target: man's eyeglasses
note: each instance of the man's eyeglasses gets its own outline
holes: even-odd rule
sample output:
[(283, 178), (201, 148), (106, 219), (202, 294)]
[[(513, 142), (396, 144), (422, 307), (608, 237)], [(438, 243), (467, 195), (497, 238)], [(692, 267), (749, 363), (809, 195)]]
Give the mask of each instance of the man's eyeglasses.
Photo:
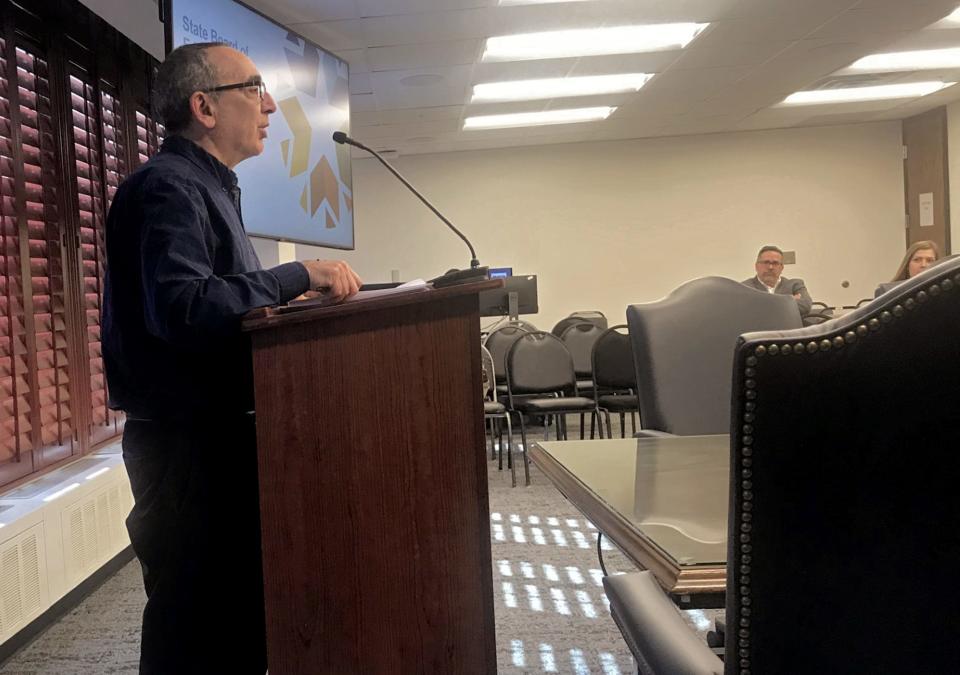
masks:
[(783, 263), (779, 261), (765, 260), (758, 260), (757, 263), (763, 265), (774, 267), (780, 267)]
[(251, 89), (256, 88), (260, 99), (262, 101), (266, 93), (266, 85), (261, 79), (255, 79), (244, 82), (218, 86), (204, 90), (208, 93), (211, 93), (235, 89)]

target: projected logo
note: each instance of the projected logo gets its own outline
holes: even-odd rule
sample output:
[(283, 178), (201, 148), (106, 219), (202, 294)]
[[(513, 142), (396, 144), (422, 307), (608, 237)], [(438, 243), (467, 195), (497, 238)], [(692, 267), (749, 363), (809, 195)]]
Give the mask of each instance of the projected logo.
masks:
[[(329, 138), (331, 127), (347, 132), (349, 123), (349, 95), (346, 65), (314, 46), (306, 43), (295, 34), (287, 34), (287, 41), (292, 46), (285, 49), (289, 80), (283, 83), (296, 93), (278, 99), (277, 106), (292, 134), (292, 138), (281, 140), (280, 147), (283, 162), (291, 179), (301, 181), (303, 185), (299, 202), (302, 209), (311, 219), (324, 219), (326, 228), (337, 228), (352, 209), (352, 191), (349, 150), (344, 146), (332, 142)], [(315, 133), (333, 149), (332, 156), (315, 148)], [(307, 113), (309, 109), (313, 119)]]

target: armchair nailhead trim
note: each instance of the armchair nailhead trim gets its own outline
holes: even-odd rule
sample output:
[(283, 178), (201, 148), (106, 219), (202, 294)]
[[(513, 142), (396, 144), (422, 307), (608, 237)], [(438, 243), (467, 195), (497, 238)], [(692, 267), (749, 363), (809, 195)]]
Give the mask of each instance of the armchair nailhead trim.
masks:
[(855, 328), (839, 334), (806, 343), (758, 345), (745, 360), (744, 402), (740, 442), (741, 481), (738, 486), (741, 517), (739, 540), (740, 546), (735, 551), (735, 559), (729, 569), (739, 571), (738, 588), (740, 615), (738, 637), (740, 675), (751, 675), (750, 645), (752, 544), (753, 496), (752, 470), (754, 449), (754, 437), (757, 403), (757, 367), (762, 357), (795, 354), (814, 354), (840, 349), (870, 335), (926, 302), (960, 285), (960, 273), (951, 278), (945, 279), (928, 287), (889, 309), (884, 309)]

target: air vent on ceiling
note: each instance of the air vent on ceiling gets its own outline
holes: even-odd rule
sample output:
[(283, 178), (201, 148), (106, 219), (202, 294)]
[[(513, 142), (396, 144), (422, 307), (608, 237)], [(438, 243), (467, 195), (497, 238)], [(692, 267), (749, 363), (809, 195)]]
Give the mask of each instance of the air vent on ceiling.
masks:
[(861, 74), (841, 76), (829, 76), (815, 83), (809, 90), (826, 90), (883, 85), (902, 79), (904, 73), (867, 73)]

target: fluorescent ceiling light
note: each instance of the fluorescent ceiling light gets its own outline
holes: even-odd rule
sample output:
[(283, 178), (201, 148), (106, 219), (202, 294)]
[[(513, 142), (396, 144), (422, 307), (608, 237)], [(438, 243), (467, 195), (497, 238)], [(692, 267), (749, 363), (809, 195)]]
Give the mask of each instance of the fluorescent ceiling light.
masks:
[(487, 38), (482, 61), (505, 61), (539, 59), (648, 52), (683, 48), (710, 24), (704, 23), (671, 23), (568, 30), (510, 35)]
[(952, 22), (960, 23), (960, 7), (956, 8), (951, 14), (947, 16), (944, 20)]
[(953, 82), (920, 82), (820, 90), (802, 91), (789, 95), (780, 105), (798, 105), (821, 104), (868, 101), (889, 99), (922, 97), (953, 85)]
[(960, 48), (939, 49), (873, 54), (862, 58), (852, 64), (849, 68), (853, 70), (868, 72), (885, 72), (956, 68), (960, 67)]
[(545, 99), (563, 97), (595, 95), (639, 90), (654, 75), (645, 73), (620, 74), (509, 81), (480, 84), (474, 85), (471, 102), (490, 102)]
[(533, 126), (585, 122), (605, 119), (616, 110), (616, 107), (603, 106), (586, 108), (555, 110), (540, 112), (488, 115), (468, 117), (464, 122), (463, 129), (482, 129)]

